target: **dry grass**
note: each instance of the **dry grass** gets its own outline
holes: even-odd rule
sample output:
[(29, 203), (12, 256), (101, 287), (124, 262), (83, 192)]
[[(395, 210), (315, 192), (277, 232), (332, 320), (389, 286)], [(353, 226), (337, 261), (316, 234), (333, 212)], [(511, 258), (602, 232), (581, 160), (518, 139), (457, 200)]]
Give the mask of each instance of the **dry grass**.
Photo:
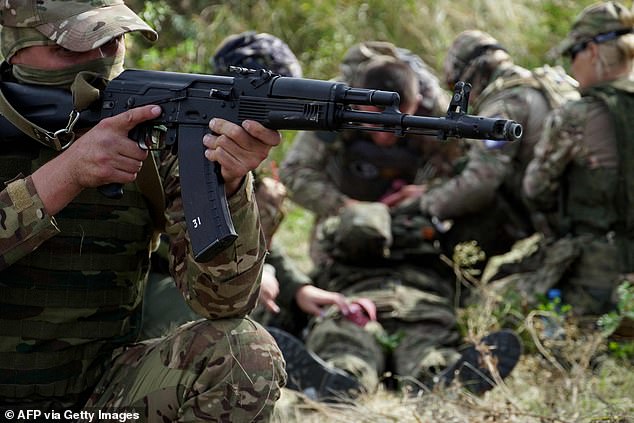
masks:
[[(537, 353), (525, 354), (512, 374), (496, 388), (480, 397), (474, 396), (457, 386), (435, 391), (429, 391), (414, 399), (401, 393), (382, 389), (373, 395), (365, 395), (353, 401), (336, 404), (317, 403), (297, 393), (286, 390), (278, 404), (276, 421), (287, 423), (295, 422), (310, 423), (339, 422), (397, 422), (402, 423), (441, 422), (471, 423), (500, 422), (519, 423), (608, 422), (619, 423), (634, 422), (634, 366), (600, 355), (604, 341), (597, 333), (584, 334), (576, 333), (574, 328), (568, 327), (571, 336), (577, 337), (558, 344), (547, 345), (543, 347), (549, 358)], [(592, 356), (598, 360), (591, 363)], [(559, 364), (553, 366), (553, 360)]]
[(466, 341), (475, 342), (487, 333), (500, 328), (503, 322), (515, 321), (514, 328), (524, 342), (524, 353), (513, 373), (502, 382), (496, 373), (493, 362), (483, 353), (484, 361), (499, 385), (479, 398), (456, 385), (432, 391), (427, 390), (417, 397), (383, 389), (376, 393), (336, 404), (317, 403), (296, 392), (285, 391), (278, 404), (276, 421), (287, 423), (362, 422), (397, 422), (401, 423), (442, 422), (486, 423), (493, 422), (524, 423), (634, 423), (634, 361), (619, 360), (607, 353), (607, 340), (599, 331), (592, 329), (594, 323), (569, 317), (561, 320), (561, 336), (553, 339), (544, 336), (544, 322), (552, 313), (540, 310), (532, 310), (523, 315), (476, 278), (457, 271), (457, 277), (474, 293), (474, 303), (467, 307), (459, 309), (459, 317)]

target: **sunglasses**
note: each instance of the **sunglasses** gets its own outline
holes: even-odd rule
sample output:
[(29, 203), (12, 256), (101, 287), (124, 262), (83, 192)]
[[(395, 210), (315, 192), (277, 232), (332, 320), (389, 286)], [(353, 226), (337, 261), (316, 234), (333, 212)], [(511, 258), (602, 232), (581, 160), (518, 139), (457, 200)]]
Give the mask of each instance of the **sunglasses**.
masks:
[(587, 48), (587, 47), (590, 42), (590, 40), (589, 40), (579, 43), (578, 43), (572, 46), (568, 49), (567, 54), (570, 58), (571, 62), (573, 62), (578, 54)]
[(571, 61), (574, 61), (577, 55), (584, 50), (585, 50), (590, 42), (594, 42), (598, 44), (604, 43), (608, 41), (613, 40), (621, 36), (632, 32), (632, 28), (628, 28), (615, 31), (605, 32), (607, 33), (601, 33), (595, 36), (588, 40), (583, 41), (573, 45), (568, 49), (566, 53), (570, 57)]

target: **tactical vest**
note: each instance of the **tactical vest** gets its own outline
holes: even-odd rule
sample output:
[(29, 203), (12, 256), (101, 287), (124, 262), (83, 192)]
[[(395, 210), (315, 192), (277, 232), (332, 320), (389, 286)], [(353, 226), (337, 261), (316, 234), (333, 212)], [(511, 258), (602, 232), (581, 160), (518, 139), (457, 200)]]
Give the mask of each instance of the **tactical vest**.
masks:
[[(634, 82), (630, 80), (618, 80), (610, 83), (590, 88), (585, 94), (596, 98), (603, 102), (608, 109), (614, 125), (619, 160), (617, 169), (605, 169), (598, 174), (594, 170), (574, 168), (569, 177), (567, 210), (573, 224), (581, 219), (585, 221), (589, 218), (603, 229), (614, 230), (622, 255), (624, 267), (623, 272), (634, 272), (634, 213), (632, 209), (634, 202), (634, 129), (631, 124), (632, 113), (634, 109)], [(597, 198), (597, 210), (582, 209), (577, 212), (578, 206), (575, 198), (584, 199), (583, 203), (587, 205), (588, 185), (600, 189), (614, 191), (614, 202), (606, 203), (605, 198)], [(603, 228), (606, 224), (611, 224), (611, 228)], [(613, 209), (606, 208), (611, 204), (615, 205)]]
[(517, 74), (510, 77), (505, 77), (497, 78), (490, 84), (479, 94), (477, 99), (473, 104), (473, 109), (478, 110), (480, 105), (489, 96), (501, 91), (520, 86), (531, 87), (541, 92), (547, 100), (551, 108), (557, 108), (569, 101), (578, 99), (580, 96), (577, 88), (578, 84), (575, 80), (565, 73), (561, 67), (552, 67), (547, 64), (542, 67), (536, 68), (528, 73), (522, 74)]
[(560, 107), (569, 101), (578, 100), (580, 96), (578, 89), (578, 83), (565, 72), (563, 68), (545, 65), (530, 71), (516, 66), (506, 68), (499, 72), (495, 78), (478, 96), (473, 105), (475, 112), (480, 113), (483, 106), (493, 97), (500, 93), (510, 90), (523, 88), (535, 90), (542, 95), (546, 103), (540, 105), (534, 104), (526, 121), (519, 122), (524, 125), (525, 134), (512, 156), (512, 170), (498, 190), (497, 198), (499, 205), (508, 215), (512, 226), (525, 236), (533, 230), (531, 221), (539, 216), (531, 217), (520, 194), (523, 176), (528, 165), (533, 156), (533, 150), (541, 135), (544, 122), (549, 111)]
[[(153, 233), (153, 223), (146, 199), (134, 184), (127, 184), (122, 199), (108, 199), (95, 189), (85, 191), (54, 217), (61, 232), (43, 243), (40, 247), (0, 273), (0, 397), (20, 401), (27, 398), (56, 397), (62, 405), (76, 401), (81, 393), (92, 389), (99, 379), (114, 349), (135, 340), (140, 328), (142, 291), (149, 267), (149, 254)], [(17, 142), (2, 140), (2, 154), (0, 158), (0, 182), (5, 183), (20, 173), (28, 175), (58, 154), (25, 137)]]
[(370, 138), (364, 137), (355, 132), (340, 142), (336, 141), (331, 148), (336, 149), (335, 159), (328, 164), (327, 170), (342, 192), (351, 198), (362, 201), (376, 201), (394, 189), (394, 184), (413, 184), (422, 162), (422, 157), (419, 140), (414, 138), (407, 138), (399, 139), (396, 145), (389, 147), (377, 146)]

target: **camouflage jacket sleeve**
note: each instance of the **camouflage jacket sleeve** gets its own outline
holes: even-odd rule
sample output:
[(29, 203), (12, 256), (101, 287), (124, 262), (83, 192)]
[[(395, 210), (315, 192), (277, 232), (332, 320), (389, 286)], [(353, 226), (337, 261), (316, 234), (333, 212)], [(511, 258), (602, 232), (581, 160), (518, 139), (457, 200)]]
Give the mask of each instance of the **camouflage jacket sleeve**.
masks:
[[(423, 212), (444, 219), (453, 218), (479, 210), (493, 200), (497, 190), (511, 170), (513, 158), (517, 153), (519, 148), (518, 143), (510, 143), (502, 141), (484, 140), (473, 140), (469, 149), (467, 165), (461, 173), (429, 191), (421, 199), (420, 207)], [(514, 120), (520, 123), (526, 122), (528, 108), (522, 96), (516, 91), (512, 90), (491, 97), (482, 103), (477, 113), (482, 116)]]
[(576, 156), (583, 143), (583, 118), (584, 100), (571, 102), (562, 107), (551, 112), (546, 121), (542, 135), (534, 150), (534, 156), (527, 168), (523, 181), (523, 193), (528, 202), (534, 207), (540, 210), (547, 210), (552, 208), (556, 203), (560, 177), (570, 162)]
[(20, 178), (11, 181), (0, 193), (0, 270), (9, 266), (33, 251), (46, 240), (59, 233), (54, 218), (46, 213), (42, 202), (34, 187), (31, 176), (24, 179)]
[(443, 219), (447, 219), (456, 217), (479, 210), (494, 198), (495, 192), (501, 183), (510, 161), (509, 156), (499, 151), (489, 151), (477, 144), (482, 142), (475, 140), (468, 152), (468, 161), (461, 173), (439, 185), (432, 188), (421, 197), (420, 207), (423, 212)]
[(288, 190), (290, 198), (296, 203), (320, 216), (333, 215), (343, 206), (346, 197), (337, 187), (334, 181), (328, 176), (327, 171), (328, 160), (331, 159), (326, 142), (319, 139), (316, 132), (300, 131), (295, 138), (293, 145), (280, 166), (280, 178)]
[(238, 238), (235, 243), (227, 248), (207, 263), (197, 263), (193, 258), (187, 233), (180, 189), (178, 166), (175, 156), (165, 153), (161, 161), (159, 171), (163, 178), (164, 188), (166, 196), (166, 213), (167, 223), (166, 232), (170, 238), (170, 264), (177, 286), (192, 309), (202, 316), (210, 319), (244, 316), (253, 309), (257, 301), (261, 271), (266, 250), (264, 236), (260, 228), (256, 203), (254, 199), (252, 176), (248, 174), (239, 191), (229, 199), (229, 207)]

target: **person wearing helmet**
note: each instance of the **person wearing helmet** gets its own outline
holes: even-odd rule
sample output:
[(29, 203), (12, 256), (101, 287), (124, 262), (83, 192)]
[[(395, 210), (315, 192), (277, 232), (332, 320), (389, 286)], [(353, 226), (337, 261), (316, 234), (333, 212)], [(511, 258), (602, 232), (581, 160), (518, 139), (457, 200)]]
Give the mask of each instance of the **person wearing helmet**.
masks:
[[(314, 237), (316, 228), (326, 217), (338, 214), (342, 207), (353, 201), (384, 201), (391, 207), (407, 203), (409, 199), (418, 196), (426, 183), (453, 175), (458, 161), (462, 154), (460, 144), (454, 140), (444, 143), (438, 143), (435, 137), (420, 135), (399, 137), (391, 133), (348, 131), (337, 133), (299, 131), (280, 166), (280, 178), (287, 188), (293, 201), (315, 213), (316, 218), (311, 241), (311, 257), (317, 265), (324, 258)], [(444, 98), (439, 87), (435, 90), (428, 87), (438, 83), (437, 77), (428, 79), (424, 85), (426, 93), (439, 93), (432, 102), (421, 93), (421, 80), (426, 74), (416, 72), (409, 63), (400, 57), (397, 49), (391, 43), (367, 42), (359, 46), (353, 46), (345, 56), (341, 66), (341, 75), (334, 78), (350, 85), (361, 87), (369, 83), (373, 84), (372, 88), (400, 92), (400, 112), (413, 114), (424, 108), (427, 113), (440, 112), (438, 104), (444, 104)], [(392, 77), (385, 78), (386, 73)]]
[(467, 30), (457, 35), (448, 51), (444, 63), (444, 75), (447, 86), (452, 89), (459, 80), (471, 84), (470, 100), (473, 106), (469, 113), (495, 118), (515, 120), (523, 126), (522, 140), (516, 142), (484, 141), (472, 140), (467, 155), (467, 164), (460, 174), (425, 192), (420, 199), (421, 212), (441, 220), (451, 220), (454, 224), (445, 235), (446, 250), (451, 251), (457, 243), (475, 239), (488, 256), (507, 252), (515, 242), (535, 233), (533, 217), (524, 204), (521, 195), (521, 182), (524, 171), (532, 156), (533, 147), (540, 136), (545, 117), (551, 109), (578, 95), (574, 81), (564, 73), (562, 69), (545, 66), (530, 71), (515, 64), (507, 50), (490, 34), (477, 30)]
[[(278, 325), (296, 335), (300, 333), (306, 320), (304, 315), (320, 315), (323, 307), (336, 303), (341, 310), (347, 311), (347, 303), (341, 294), (322, 290), (311, 284), (310, 278), (297, 267), (278, 244), (273, 244), (273, 238), (284, 217), (283, 203), (287, 195), (285, 186), (278, 179), (266, 175), (258, 168), (254, 173), (255, 194), (259, 210), (260, 220), (269, 251), (266, 260), (262, 277), (258, 305), (252, 316), (262, 323)], [(302, 77), (301, 65), (288, 45), (276, 36), (266, 33), (257, 33), (252, 30), (228, 36), (221, 43), (212, 59), (217, 74), (229, 74), (228, 67), (237, 66), (256, 70), (265, 69), (286, 77)], [(173, 283), (164, 270), (167, 257), (159, 254), (166, 248), (159, 248), (159, 253), (155, 257), (157, 272), (151, 274), (149, 288), (146, 292), (147, 298), (143, 331), (143, 337), (148, 338), (163, 334), (176, 323), (182, 323), (192, 319), (194, 315), (190, 309), (172, 301), (176, 295), (169, 295), (173, 290)], [(289, 315), (290, 310), (294, 310), (293, 315)]]
[[(324, 289), (345, 294), (351, 301), (352, 313), (346, 314), (331, 308), (322, 318), (314, 319), (305, 338), (306, 346), (326, 362), (354, 377), (365, 391), (372, 393), (382, 384), (382, 375), (389, 370), (400, 388), (414, 389), (421, 384), (448, 383), (458, 369), (462, 382), (478, 394), (494, 386), (464, 369), (478, 367), (477, 352), (467, 361), (458, 351), (461, 341), (456, 322), (453, 274), (440, 260), (440, 252), (435, 246), (435, 226), (417, 211), (409, 214), (408, 197), (416, 198), (424, 182), (450, 174), (452, 167), (437, 166), (424, 151), (425, 142), (438, 142), (412, 136), (398, 137), (394, 134), (374, 132), (363, 134), (355, 130), (345, 130), (339, 133), (299, 133), (280, 167), (280, 177), (288, 188), (290, 198), (316, 214), (317, 222), (314, 227), (313, 255), (316, 259), (312, 275), (316, 285)], [(421, 103), (417, 74), (407, 63), (389, 55), (375, 55), (358, 66), (348, 82), (353, 87), (393, 91), (399, 93), (401, 112), (415, 113)], [(502, 376), (508, 375), (519, 358), (519, 341), (510, 333), (497, 333), (482, 342), (496, 348)], [(297, 384), (312, 386), (310, 371), (301, 373)], [(386, 202), (396, 195), (401, 195), (401, 202)], [(386, 346), (385, 339), (394, 340)], [(287, 366), (289, 375), (295, 371)], [(371, 106), (359, 106), (374, 111)]]
[[(263, 307), (257, 315), (271, 324), (278, 325), (296, 335), (300, 334), (306, 321), (300, 315), (320, 315), (326, 306), (335, 304), (344, 312), (349, 311), (344, 295), (323, 290), (313, 285), (308, 276), (301, 272), (278, 244), (273, 243), (273, 237), (283, 218), (283, 202), (287, 195), (286, 187), (277, 179), (269, 176), (260, 176), (256, 170), (255, 175), (256, 197), (260, 211), (261, 219), (270, 250), (262, 280), (260, 303)], [(229, 66), (235, 66), (258, 70), (263, 69), (285, 77), (302, 77), (302, 68), (296, 56), (287, 44), (279, 38), (268, 33), (258, 33), (254, 31), (248, 31), (229, 36), (223, 40), (213, 56), (212, 61), (217, 73), (228, 73)], [(289, 309), (296, 312), (289, 315)], [(280, 314), (281, 308), (286, 311)]]
[[(168, 150), (154, 156), (139, 148), (127, 135), (137, 124), (160, 115), (160, 107), (148, 105), (105, 119), (65, 147), (55, 138), (33, 140), (26, 135), (2, 139), (0, 210), (0, 276), (2, 293), (0, 319), (0, 406), (45, 411), (84, 410), (138, 413), (142, 421), (268, 421), (285, 379), (283, 359), (271, 335), (246, 315), (256, 302), (262, 265), (266, 249), (253, 196), (251, 172), (280, 140), (280, 134), (251, 121), (239, 126), (217, 118), (209, 124), (214, 134), (198, 141), (206, 146), (205, 157), (220, 164), (230, 207), (239, 240), (206, 263), (196, 263), (191, 255), (180, 195), (178, 161)], [(154, 41), (158, 34), (120, 0), (87, 1), (11, 0), (0, 5), (0, 47), (5, 60), (0, 67), (0, 80), (68, 89), (78, 72), (88, 70), (112, 79), (122, 71), (125, 54), (124, 34), (137, 32)], [(135, 344), (139, 330), (144, 287), (156, 230), (168, 235), (171, 269), (184, 298), (201, 319), (182, 326), (165, 337)], [(148, 171), (152, 185), (164, 191), (165, 222), (159, 228), (153, 204), (137, 176)], [(95, 189), (109, 183), (125, 184), (123, 197), (118, 200), (107, 199)]]
[(296, 56), (287, 44), (276, 36), (266, 33), (258, 33), (254, 31), (247, 31), (242, 33), (231, 35), (224, 39), (216, 50), (211, 61), (217, 74), (227, 74), (229, 66), (234, 66), (252, 69), (265, 69), (282, 76), (302, 78), (302, 68)]
[(594, 4), (584, 9), (576, 18), (567, 36), (554, 50), (570, 59), (572, 74), (579, 83), (581, 98), (566, 104), (549, 115), (543, 135), (535, 147), (534, 157), (528, 166), (523, 181), (524, 194), (533, 206), (541, 210), (553, 210), (561, 216), (554, 235), (560, 241), (567, 241), (576, 246), (577, 256), (568, 267), (558, 284), (565, 302), (573, 305), (573, 312), (593, 315), (602, 314), (614, 307), (615, 287), (634, 271), (634, 246), (632, 213), (634, 188), (632, 172), (634, 161), (634, 132), (631, 125), (631, 117), (634, 112), (634, 81), (632, 77), (634, 58), (634, 16), (630, 10), (618, 2), (609, 1)]
[[(306, 350), (296, 338), (300, 336), (310, 317), (322, 315), (327, 307), (333, 305), (344, 314), (350, 313), (348, 301), (341, 293), (324, 290), (314, 285), (309, 276), (302, 272), (279, 244), (274, 242), (274, 236), (284, 217), (284, 202), (287, 195), (285, 185), (259, 168), (254, 173), (254, 188), (261, 224), (268, 248), (261, 279), (258, 303), (249, 316), (273, 332), (289, 369), (310, 368), (315, 386), (300, 388), (292, 383), (294, 376), (290, 371), (287, 387), (306, 392), (318, 399), (328, 393), (320, 387), (343, 389), (358, 389), (358, 384), (346, 375), (326, 365)], [(256, 70), (264, 69), (285, 77), (302, 77), (302, 69), (295, 55), (282, 40), (270, 34), (249, 31), (231, 35), (221, 42), (212, 59), (216, 74), (230, 75), (229, 66), (237, 66)], [(168, 268), (168, 249), (163, 236), (162, 242), (152, 257), (152, 267), (145, 292), (141, 340), (162, 336), (182, 324), (198, 318), (196, 314), (182, 299)]]

